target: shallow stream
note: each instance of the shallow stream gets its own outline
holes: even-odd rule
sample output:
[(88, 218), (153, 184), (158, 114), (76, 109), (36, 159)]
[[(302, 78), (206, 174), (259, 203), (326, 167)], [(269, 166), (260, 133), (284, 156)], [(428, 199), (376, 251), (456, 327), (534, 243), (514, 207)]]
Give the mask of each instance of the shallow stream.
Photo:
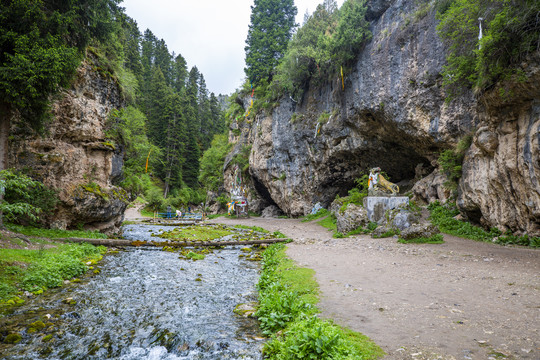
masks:
[[(241, 317), (232, 312), (236, 305), (256, 300), (256, 284), (258, 277), (258, 263), (248, 261), (238, 255), (242, 253), (239, 248), (213, 251), (203, 260), (196, 261), (180, 259), (178, 253), (156, 250), (133, 249), (106, 256), (99, 266), (100, 272), (89, 278), (87, 284), (72, 284), (30, 300), (9, 316), (10, 320), (4, 323), (14, 327), (16, 322), (42, 320), (48, 324), (41, 332), (30, 334), (23, 331), (23, 340), (16, 345), (3, 348), (1, 359), (127, 359), (261, 359), (262, 338), (255, 320)], [(165, 227), (141, 225), (128, 225), (125, 230), (125, 237), (134, 240), (144, 240)]]

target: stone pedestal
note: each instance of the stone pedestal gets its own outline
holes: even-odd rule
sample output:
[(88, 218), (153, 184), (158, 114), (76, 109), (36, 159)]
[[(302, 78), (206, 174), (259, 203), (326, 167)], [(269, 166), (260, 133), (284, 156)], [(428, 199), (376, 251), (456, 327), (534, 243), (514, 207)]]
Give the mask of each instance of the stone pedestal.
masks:
[(363, 203), (364, 207), (367, 211), (367, 215), (369, 220), (374, 222), (378, 222), (384, 215), (386, 211), (390, 209), (394, 209), (401, 205), (407, 206), (409, 203), (409, 197), (371, 196), (364, 197)]

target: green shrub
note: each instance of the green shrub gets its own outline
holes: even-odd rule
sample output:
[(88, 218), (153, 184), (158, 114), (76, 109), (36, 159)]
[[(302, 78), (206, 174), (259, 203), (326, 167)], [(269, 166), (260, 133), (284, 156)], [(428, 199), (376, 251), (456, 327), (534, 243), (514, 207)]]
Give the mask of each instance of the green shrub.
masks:
[[(49, 288), (61, 286), (64, 280), (79, 276), (87, 271), (87, 267), (84, 262), (90, 260), (98, 260), (106, 250), (104, 247), (96, 247), (86, 243), (81, 244), (63, 244), (54, 248), (34, 250), (18, 249), (0, 249), (0, 301), (5, 301), (14, 296), (19, 289), (35, 292), (40, 292)], [(15, 266), (5, 266), (10, 263), (23, 264)]]
[(0, 212), (7, 221), (11, 221), (18, 222), (22, 220), (30, 221), (35, 223), (39, 220), (38, 215), (44, 212), (51, 212), (55, 207), (58, 200), (55, 191), (48, 188), (42, 183), (31, 178), (19, 172), (7, 169), (0, 171), (0, 188), (4, 188), (4, 198), (0, 202)]
[(430, 218), (433, 224), (439, 228), (441, 232), (448, 234), (480, 241), (491, 241), (491, 240), (495, 234), (484, 230), (467, 222), (465, 222), (454, 219), (455, 216), (459, 214), (459, 211), (455, 205), (451, 204), (442, 205), (438, 202), (434, 202), (427, 207), (430, 211)]
[(439, 164), (446, 175), (448, 179), (444, 184), (445, 187), (453, 192), (455, 197), (457, 194), (457, 189), (458, 183), (462, 175), (462, 166), (465, 154), (472, 143), (472, 135), (469, 134), (463, 137), (456, 145), (455, 149), (451, 150), (445, 150), (440, 153), (438, 160)]
[(540, 247), (540, 237), (533, 237), (526, 235), (519, 236), (515, 235), (508, 231), (504, 234), (497, 237), (497, 243), (505, 245), (508, 244), (513, 244), (525, 246), (536, 247)]
[[(513, 1), (499, 0), (492, 1), (478, 0), (455, 0), (451, 2), (445, 0), (438, 6), (439, 12), (436, 17), (440, 20), (437, 31), (448, 47), (447, 61), (448, 65), (443, 68), (443, 83), (452, 97), (459, 94), (463, 88), (470, 88), (475, 87), (484, 90), (497, 81), (519, 73), (518, 65), (530, 54), (538, 49), (540, 34), (540, 22), (536, 21), (540, 9), (540, 2), (532, 0), (524, 0), (517, 6)], [(479, 27), (478, 18), (483, 18), (483, 38), (478, 41)]]

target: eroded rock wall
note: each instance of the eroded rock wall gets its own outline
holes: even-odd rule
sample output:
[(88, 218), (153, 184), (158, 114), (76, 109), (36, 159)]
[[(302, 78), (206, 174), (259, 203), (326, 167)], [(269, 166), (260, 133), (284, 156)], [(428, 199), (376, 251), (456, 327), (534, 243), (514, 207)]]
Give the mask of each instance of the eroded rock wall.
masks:
[(346, 72), (344, 89), (338, 76), (322, 86), (309, 88), (302, 99), (285, 98), (269, 115), (259, 115), (251, 126), (252, 154), (250, 158), (250, 172), (269, 192), (273, 201), (289, 215), (305, 215), (318, 201), (327, 207), (337, 195), (346, 195), (348, 190), (354, 186), (354, 180), (371, 167), (378, 166), (388, 173), (394, 182), (413, 180), (416, 174), (415, 170), (420, 164), (428, 173), (433, 170), (432, 161), (436, 159), (438, 150), (456, 142), (460, 136), (473, 128), (478, 117), (471, 96), (446, 105), (440, 70), (445, 62), (444, 49), (435, 31), (436, 22), (433, 8), (424, 18), (413, 18), (415, 1), (373, 1), (369, 11), (373, 38), (362, 51), (355, 66)]
[(540, 55), (536, 59), (530, 58), (529, 63), (537, 65), (523, 67), (527, 80), (501, 83), (494, 89), (489, 91), (480, 98), (479, 108), (482, 119), (481, 126), (476, 132), (471, 146), (465, 157), (458, 201), (458, 205), (464, 214), (472, 220), (481, 223), (487, 227), (496, 226), (502, 230), (510, 230), (514, 232), (539, 236), (540, 233), (540, 115)]
[[(370, 1), (368, 13), (373, 37), (361, 52), (354, 68), (345, 72), (344, 90), (339, 75), (321, 86), (310, 87), (301, 100), (287, 96), (268, 114), (260, 114), (249, 124), (235, 124), (242, 132), (237, 140), (251, 146), (250, 173), (259, 195), (274, 203), (290, 216), (306, 215), (318, 201), (327, 207), (337, 195), (345, 195), (354, 185), (354, 180), (373, 166), (379, 166), (403, 189), (409, 189), (413, 182), (435, 170), (439, 151), (453, 147), (462, 136), (475, 134), (475, 142), (466, 156), (459, 191), (459, 206), (471, 220), (516, 231), (538, 232), (538, 186), (537, 182), (538, 152), (538, 94), (532, 80), (519, 86), (528, 98), (517, 107), (514, 102), (502, 106), (498, 91), (482, 96), (467, 92), (447, 104), (440, 73), (446, 62), (444, 46), (436, 32), (437, 23), (433, 1), (426, 15), (416, 9), (424, 4), (410, 0)], [(417, 195), (428, 200), (446, 200), (450, 194), (442, 188), (443, 178), (436, 176), (440, 184), (431, 182), (425, 186), (431, 193)], [(527, 73), (532, 75), (532, 66)]]
[(44, 214), (43, 219), (52, 226), (62, 228), (84, 227), (109, 232), (115, 232), (121, 224), (127, 203), (126, 192), (113, 184), (122, 178), (123, 150), (108, 140), (106, 134), (106, 123), (111, 111), (122, 107), (124, 102), (117, 81), (105, 73), (100, 73), (95, 63), (96, 59), (90, 54), (78, 69), (71, 88), (64, 90), (52, 106), (53, 120), (48, 124), (45, 136), (27, 135), (15, 121), (10, 132), (14, 135), (10, 143), (9, 166), (22, 169), (39, 178), (48, 186), (57, 190), (60, 201), (54, 214)]

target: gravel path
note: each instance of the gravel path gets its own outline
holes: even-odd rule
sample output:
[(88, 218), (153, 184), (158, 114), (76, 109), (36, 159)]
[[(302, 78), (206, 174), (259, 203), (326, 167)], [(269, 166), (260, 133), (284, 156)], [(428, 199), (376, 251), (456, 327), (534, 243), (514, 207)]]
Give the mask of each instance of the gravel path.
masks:
[(305, 223), (292, 219), (265, 219), (261, 218), (241, 219), (218, 218), (212, 221), (217, 223), (259, 226), (271, 231), (280, 231), (295, 240), (288, 247), (287, 254), (300, 265), (314, 269), (321, 292), (320, 308), (322, 316), (369, 336), (387, 352), (387, 359), (540, 359), (540, 250), (481, 243), (445, 235), (445, 244), (431, 245), (398, 244), (395, 238), (373, 239), (368, 236), (356, 236), (345, 239), (333, 239), (330, 232), (314, 222)]

